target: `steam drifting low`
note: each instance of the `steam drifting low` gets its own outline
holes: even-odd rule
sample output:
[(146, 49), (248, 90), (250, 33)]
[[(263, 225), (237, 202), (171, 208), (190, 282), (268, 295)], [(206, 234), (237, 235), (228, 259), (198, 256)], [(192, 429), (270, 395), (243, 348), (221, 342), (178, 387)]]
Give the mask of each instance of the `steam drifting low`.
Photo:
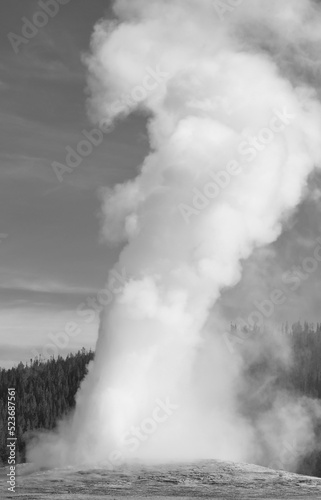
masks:
[[(29, 451), (29, 459), (50, 465), (85, 462), (117, 464), (137, 457), (143, 460), (159, 460), (216, 458), (267, 464), (277, 460), (282, 449), (294, 441), (302, 454), (313, 445), (313, 425), (320, 412), (314, 401), (294, 399), (285, 393), (264, 394), (264, 404), (253, 407), (247, 399), (254, 386), (245, 374), (249, 362), (259, 359), (264, 349), (276, 364), (288, 364), (288, 349), (276, 335), (269, 334), (256, 343), (247, 342), (238, 356), (231, 355), (224, 340), (224, 319), (216, 317), (210, 311), (225, 288), (234, 286), (241, 279), (242, 263), (255, 249), (274, 242), (282, 232), (282, 222), (295, 210), (302, 198), (309, 174), (321, 164), (321, 109), (318, 98), (317, 78), (307, 61), (315, 61), (320, 45), (320, 9), (308, 0), (247, 0), (243, 2), (216, 2), (212, 0), (117, 0), (114, 5), (115, 20), (100, 21), (96, 26), (92, 38), (90, 55), (86, 57), (91, 95), (89, 109), (93, 122), (114, 125), (132, 111), (139, 111), (147, 116), (150, 151), (134, 180), (103, 191), (103, 236), (109, 242), (122, 245), (117, 268), (126, 270), (128, 281), (102, 316), (95, 360), (77, 396), (76, 410), (70, 420), (61, 424), (58, 432), (42, 439)], [(299, 453), (292, 453), (284, 467), (294, 467)], [(262, 403), (262, 391), (257, 397)]]

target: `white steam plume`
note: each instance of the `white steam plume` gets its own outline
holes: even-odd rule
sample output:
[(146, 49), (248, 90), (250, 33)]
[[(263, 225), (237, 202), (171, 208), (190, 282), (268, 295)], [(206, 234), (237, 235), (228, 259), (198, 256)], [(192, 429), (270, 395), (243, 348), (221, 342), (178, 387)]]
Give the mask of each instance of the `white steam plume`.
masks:
[[(239, 397), (249, 386), (244, 375), (249, 354), (240, 357), (232, 356), (224, 342), (222, 320), (210, 318), (210, 311), (225, 287), (233, 287), (241, 278), (241, 260), (249, 257), (254, 248), (274, 242), (282, 230), (282, 222), (299, 204), (309, 175), (321, 161), (321, 108), (317, 98), (315, 75), (302, 72), (306, 58), (313, 59), (320, 44), (320, 13), (315, 4), (306, 0), (248, 0), (221, 15), (214, 0), (117, 0), (114, 7), (118, 20), (99, 22), (92, 37), (91, 55), (87, 57), (91, 95), (90, 114), (97, 122), (104, 120), (111, 124), (136, 108), (148, 115), (148, 130), (151, 150), (136, 179), (103, 192), (104, 237), (114, 243), (125, 243), (117, 267), (126, 270), (128, 281), (104, 315), (100, 329), (95, 361), (78, 395), (75, 416), (52, 439), (49, 449), (46, 441), (30, 452), (30, 459), (58, 463), (117, 461), (112, 450), (119, 450), (123, 457), (161, 460), (209, 458), (264, 462), (276, 459), (282, 446), (296, 438), (302, 451), (313, 443), (313, 417), (319, 412), (312, 404), (277, 395), (267, 411), (249, 415), (240, 410)], [(144, 440), (134, 435), (133, 428), (152, 415), (159, 402), (167, 400), (178, 407)], [(271, 354), (282, 363), (288, 357), (280, 341), (272, 341)], [(253, 143), (252, 136), (264, 138)], [(122, 103), (129, 97), (131, 104)], [(148, 76), (157, 71), (158, 77)]]

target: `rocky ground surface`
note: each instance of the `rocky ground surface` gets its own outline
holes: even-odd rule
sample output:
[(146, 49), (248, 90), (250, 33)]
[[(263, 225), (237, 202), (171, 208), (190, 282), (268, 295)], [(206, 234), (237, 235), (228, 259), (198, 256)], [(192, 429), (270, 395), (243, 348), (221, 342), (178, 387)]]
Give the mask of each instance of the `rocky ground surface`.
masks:
[(47, 499), (60, 500), (85, 500), (112, 499), (116, 500), (133, 498), (138, 499), (167, 499), (173, 497), (180, 499), (199, 499), (203, 498), (224, 499), (321, 499), (321, 479), (272, 470), (253, 465), (206, 460), (194, 463), (148, 466), (139, 465), (123, 466), (116, 470), (110, 471), (103, 468), (89, 469), (70, 468), (41, 471), (33, 471), (27, 466), (19, 466), (16, 484), (16, 493), (7, 492), (6, 477), (7, 469), (1, 469), (0, 480), (0, 498), (11, 498), (29, 500)]

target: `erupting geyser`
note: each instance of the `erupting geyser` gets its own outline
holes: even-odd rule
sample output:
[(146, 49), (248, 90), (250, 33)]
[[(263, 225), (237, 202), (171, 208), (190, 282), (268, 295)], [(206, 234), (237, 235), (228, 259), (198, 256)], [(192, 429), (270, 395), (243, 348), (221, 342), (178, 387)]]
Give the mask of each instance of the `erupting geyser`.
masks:
[[(89, 69), (90, 113), (93, 121), (111, 124), (139, 108), (148, 118), (150, 151), (136, 179), (104, 191), (103, 200), (104, 225), (102, 231), (106, 240), (123, 245), (117, 268), (126, 272), (127, 281), (102, 316), (95, 360), (77, 396), (76, 410), (70, 421), (61, 424), (58, 433), (46, 436), (29, 453), (30, 460), (51, 464), (106, 462), (113, 465), (137, 457), (144, 460), (215, 458), (266, 463), (276, 459), (283, 444), (295, 441), (302, 452), (313, 444), (313, 417), (319, 410), (306, 400), (294, 400), (275, 393), (265, 411), (254, 416), (240, 410), (239, 397), (249, 381), (243, 376), (247, 357), (231, 355), (224, 339), (224, 321), (211, 316), (211, 310), (224, 288), (234, 286), (241, 278), (241, 260), (249, 257), (255, 248), (272, 243), (282, 232), (282, 222), (299, 204), (309, 175), (321, 161), (321, 112), (313, 71), (303, 71), (306, 56), (312, 58), (320, 46), (320, 10), (309, 0), (248, 0), (241, 2), (206, 0), (116, 0), (114, 7), (116, 20), (98, 22), (92, 38), (91, 53), (85, 58)], [(269, 350), (282, 362), (287, 362), (287, 349), (271, 335)], [(286, 465), (291, 467), (297, 458), (294, 454)]]

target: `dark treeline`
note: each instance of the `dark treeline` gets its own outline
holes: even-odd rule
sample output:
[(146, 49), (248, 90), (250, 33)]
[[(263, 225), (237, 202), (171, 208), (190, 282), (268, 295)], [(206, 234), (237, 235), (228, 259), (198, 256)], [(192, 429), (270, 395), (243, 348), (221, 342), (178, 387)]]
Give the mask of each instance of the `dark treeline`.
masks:
[(32, 360), (26, 365), (21, 363), (16, 367), (6, 370), (0, 368), (0, 463), (7, 463), (7, 455), (6, 440), (8, 436), (7, 427), (8, 414), (7, 409), (8, 388), (16, 388), (16, 435), (17, 439), (16, 450), (17, 462), (25, 462), (25, 455), (26, 437), (30, 431), (37, 429), (53, 429), (59, 419), (75, 406), (75, 396), (80, 384), (86, 373), (86, 368), (89, 362), (94, 356), (93, 352), (83, 349), (76, 354), (69, 354), (65, 360), (60, 356), (56, 359), (52, 358), (46, 361), (40, 359)]
[[(321, 324), (319, 323), (315, 326), (306, 322), (302, 325), (298, 322), (289, 330), (287, 327), (286, 331), (291, 337), (293, 348), (293, 363), (289, 373), (289, 381), (295, 390), (299, 391), (303, 394), (321, 400)], [(321, 477), (321, 422), (317, 422), (315, 430), (317, 438), (315, 445), (316, 450), (308, 456), (303, 457), (297, 471), (298, 472), (305, 475), (311, 475)]]
[[(16, 367), (9, 369), (0, 369), (0, 463), (7, 464), (6, 440), (8, 435), (7, 428), (7, 395), (9, 387), (14, 387), (16, 391), (16, 414), (17, 460), (22, 463), (25, 459), (26, 439), (34, 429), (53, 429), (59, 420), (75, 406), (75, 395), (86, 372), (87, 364), (95, 357), (93, 352), (83, 349), (76, 354), (69, 354), (65, 360), (61, 357), (44, 360), (30, 360), (29, 364), (25, 365), (21, 363)], [(292, 364), (288, 370), (269, 365), (273, 357), (269, 355), (268, 348), (263, 350), (266, 357), (254, 366), (249, 363), (249, 377), (253, 380), (259, 380), (260, 375), (262, 381), (272, 373), (276, 374), (276, 384), (280, 387), (285, 387), (291, 391), (315, 398), (321, 399), (321, 324), (296, 323), (290, 327), (286, 324), (280, 330), (280, 334), (288, 339), (292, 353)], [(301, 461), (298, 472), (309, 475), (315, 475), (321, 477), (321, 452), (315, 452)], [(230, 335), (237, 334), (236, 328), (232, 326)], [(250, 334), (250, 339), (257, 337)], [(319, 433), (321, 442), (321, 427)]]
[[(231, 351), (239, 352), (246, 361), (247, 370), (244, 376), (247, 382), (243, 391), (240, 395), (240, 408), (248, 416), (252, 417), (270, 409), (276, 395), (295, 398), (299, 396), (306, 397), (321, 401), (321, 323), (314, 324), (306, 322), (302, 323), (298, 322), (290, 326), (286, 323), (280, 328), (261, 328), (255, 327), (251, 329), (231, 324), (231, 332), (229, 338)], [(315, 451), (307, 455), (300, 457), (296, 472), (303, 474), (321, 477), (321, 418), (314, 423), (314, 431), (316, 435)], [(275, 462), (282, 462), (282, 452), (291, 453), (291, 449), (296, 443), (288, 443), (290, 451), (280, 450), (280, 459)], [(256, 395), (253, 399), (252, 394)]]
[(294, 357), (292, 366), (290, 372), (292, 383), (295, 389), (308, 396), (321, 399), (321, 322), (316, 325), (305, 322), (303, 327), (299, 321), (293, 325), (290, 330), (286, 324), (284, 329), (285, 333), (291, 337), (293, 348), (293, 353)]

